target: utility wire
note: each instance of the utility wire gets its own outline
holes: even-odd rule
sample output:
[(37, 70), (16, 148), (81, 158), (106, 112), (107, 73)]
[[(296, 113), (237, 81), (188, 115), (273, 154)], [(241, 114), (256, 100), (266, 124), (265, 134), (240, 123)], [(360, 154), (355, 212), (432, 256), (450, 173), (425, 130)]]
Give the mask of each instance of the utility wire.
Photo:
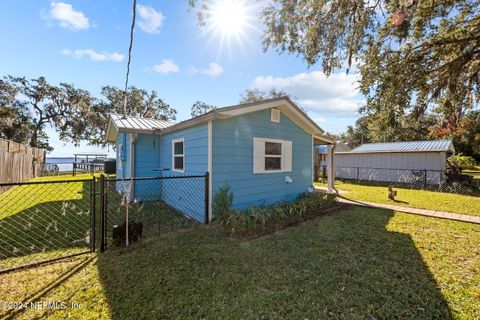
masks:
[(130, 42), (128, 52), (128, 58), (126, 75), (125, 79), (124, 96), (123, 117), (124, 118), (126, 118), (127, 98), (127, 93), (129, 77), (131, 60), (131, 54), (133, 45), (134, 31), (136, 16), (136, 0), (133, 0), (133, 15), (131, 27), (130, 32)]

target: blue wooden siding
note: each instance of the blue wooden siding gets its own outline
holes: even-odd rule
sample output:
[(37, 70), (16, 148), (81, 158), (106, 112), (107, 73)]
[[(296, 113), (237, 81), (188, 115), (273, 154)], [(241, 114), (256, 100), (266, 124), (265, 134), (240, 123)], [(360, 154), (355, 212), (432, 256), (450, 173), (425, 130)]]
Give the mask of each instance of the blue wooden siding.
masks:
[[(170, 169), (167, 172), (168, 175), (176, 175), (180, 174), (185, 175), (189, 175), (204, 174), (208, 168), (208, 128), (207, 124), (197, 126), (174, 132), (162, 136), (160, 147), (160, 164), (162, 168)], [(180, 138), (184, 138), (185, 166), (185, 173), (172, 172), (172, 141)]]
[[(162, 172), (164, 176), (203, 175), (208, 169), (208, 126), (205, 124), (167, 134), (161, 137), (160, 150), (160, 167), (170, 170)], [(200, 178), (187, 178), (183, 179), (171, 179), (163, 180), (162, 185), (162, 198), (166, 203), (198, 221), (203, 222), (205, 214), (204, 193), (204, 179)], [(185, 156), (184, 173), (181, 173), (172, 171), (172, 140), (180, 138), (184, 138), (184, 150)]]
[[(223, 120), (215, 120), (212, 124), (213, 159), (212, 194), (227, 181), (234, 194), (234, 208), (246, 208), (253, 205), (266, 205), (280, 201), (291, 201), (300, 194), (306, 192), (312, 181), (312, 138), (282, 113), (280, 123), (270, 122), (270, 109)], [(139, 135), (135, 145), (135, 177), (170, 176), (203, 175), (208, 169), (208, 124), (198, 126), (160, 136), (146, 135)], [(204, 178), (186, 178), (140, 183), (135, 184), (135, 199), (140, 200), (154, 200), (161, 199), (174, 208), (203, 223), (205, 213), (204, 194)], [(279, 139), (292, 141), (292, 172), (253, 174), (253, 137)], [(184, 149), (185, 155), (184, 174), (172, 171), (172, 140), (184, 137)], [(130, 145), (129, 136), (121, 133), (117, 141), (125, 140), (125, 161), (117, 155), (117, 177), (130, 177)], [(293, 179), (292, 183), (285, 183), (286, 175)], [(161, 173), (153, 169), (169, 169)], [(122, 162), (125, 168), (122, 172)]]
[[(161, 138), (159, 135), (147, 134), (139, 134), (136, 139), (134, 145), (135, 156), (134, 173), (135, 177), (158, 177), (161, 173), (157, 171), (160, 167), (160, 144)], [(134, 185), (134, 193), (133, 197), (138, 200), (148, 201), (160, 199), (161, 195), (160, 180), (146, 180), (144, 181), (136, 181)]]
[[(222, 120), (215, 120), (212, 124), (213, 145), (212, 190), (214, 195), (220, 186), (227, 182), (234, 194), (234, 208), (246, 208), (252, 205), (266, 205), (281, 201), (291, 201), (300, 194), (307, 191), (312, 182), (312, 136), (306, 133), (282, 113), (280, 123), (270, 122), (270, 109), (257, 112)], [(253, 174), (253, 137), (279, 139), (292, 141), (292, 172)], [(285, 183), (286, 175), (293, 179), (292, 183)]]
[[(154, 135), (142, 134), (138, 135), (134, 144), (134, 176), (139, 178), (144, 177), (200, 175), (204, 175), (208, 168), (208, 125), (203, 125), (164, 135)], [(205, 211), (204, 194), (205, 182), (204, 178), (181, 178), (175, 179), (136, 181), (134, 185), (132, 199), (143, 201), (162, 200), (179, 211), (201, 222), (205, 220)], [(185, 173), (172, 172), (172, 140), (184, 137), (185, 165)], [(121, 132), (117, 140), (117, 145), (126, 141), (125, 160), (121, 160), (121, 153), (117, 153), (117, 163), (120, 167), (120, 172), (116, 172), (119, 178), (130, 178), (130, 135)], [(129, 190), (129, 182), (117, 182), (117, 191), (122, 193)], [(157, 171), (161, 169), (168, 169), (168, 171)], [(124, 171), (122, 171), (122, 162), (124, 166)]]

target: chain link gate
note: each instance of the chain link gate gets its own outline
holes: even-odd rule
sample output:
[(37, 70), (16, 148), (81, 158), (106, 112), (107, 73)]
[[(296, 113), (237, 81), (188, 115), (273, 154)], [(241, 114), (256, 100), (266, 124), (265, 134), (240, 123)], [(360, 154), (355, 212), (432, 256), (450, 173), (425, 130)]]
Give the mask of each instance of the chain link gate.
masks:
[(0, 273), (12, 271), (16, 269), (33, 266), (95, 251), (95, 179), (56, 181), (37, 181), (18, 183), (0, 183)]
[(140, 240), (140, 238), (158, 235), (170, 231), (190, 227), (196, 223), (208, 223), (209, 184), (209, 176), (208, 172), (202, 175), (181, 175), (154, 177), (119, 179), (102, 176), (98, 179), (98, 219), (97, 219), (99, 235), (97, 239), (100, 251), (104, 251), (110, 246), (125, 245), (128, 238), (129, 242)]

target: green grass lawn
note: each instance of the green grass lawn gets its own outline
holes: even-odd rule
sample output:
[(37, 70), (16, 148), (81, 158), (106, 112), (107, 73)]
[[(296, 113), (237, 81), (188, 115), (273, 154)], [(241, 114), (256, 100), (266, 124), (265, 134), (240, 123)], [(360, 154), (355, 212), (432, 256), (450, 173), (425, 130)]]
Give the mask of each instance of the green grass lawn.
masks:
[(4, 301), (60, 301), (80, 304), (80, 309), (52, 310), (28, 310), (14, 314), (19, 319), (43, 318), (62, 319), (245, 319), (258, 318), (281, 319), (480, 319), (480, 226), (466, 223), (424, 217), (376, 209), (354, 208), (321, 217), (255, 240), (243, 242), (229, 240), (205, 226), (196, 226), (145, 240), (130, 247), (114, 250), (97, 256), (91, 255), (51, 265), (0, 276), (0, 295)]
[[(388, 188), (385, 186), (374, 186), (344, 182), (338, 180), (334, 182), (336, 187), (339, 191), (345, 191), (340, 195), (347, 199), (354, 200), (377, 203), (401, 206), (417, 208), (450, 212), (480, 216), (480, 197), (461, 195), (449, 193), (444, 193), (429, 191), (399, 188), (394, 188), (398, 193), (396, 199), (397, 201), (388, 200)], [(326, 184), (318, 183), (314, 183), (319, 186), (326, 187)]]

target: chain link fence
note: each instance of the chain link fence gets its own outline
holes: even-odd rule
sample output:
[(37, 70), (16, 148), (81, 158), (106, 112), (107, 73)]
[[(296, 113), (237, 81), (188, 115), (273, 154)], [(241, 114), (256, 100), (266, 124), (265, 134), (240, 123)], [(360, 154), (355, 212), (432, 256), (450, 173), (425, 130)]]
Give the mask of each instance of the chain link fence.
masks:
[(93, 213), (91, 199), (93, 180), (59, 181), (46, 181), (0, 184), (0, 246), (0, 272), (19, 267), (33, 265), (44, 262), (92, 251)]
[(104, 230), (103, 249), (113, 245), (122, 245), (126, 244), (127, 232), (130, 241), (136, 241), (140, 237), (147, 237), (192, 226), (194, 224), (206, 222), (208, 201), (208, 175), (197, 175), (193, 176), (173, 176), (149, 178), (119, 179), (104, 179), (104, 185), (105, 202), (104, 215)]
[[(467, 195), (480, 196), (480, 179), (475, 179), (475, 176), (444, 170), (427, 170), (405, 169), (372, 168), (362, 167), (353, 167), (335, 166), (336, 179), (357, 183), (377, 185), (391, 185), (401, 188), (422, 189), (431, 191), (453, 193)], [(317, 176), (321, 179), (327, 179), (327, 165), (315, 167)]]
[(89, 179), (42, 181), (0, 184), (0, 274), (20, 268), (58, 260), (112, 247), (125, 245), (127, 237), (131, 242), (139, 241), (143, 238), (157, 235), (206, 222), (208, 203), (208, 178), (208, 173), (203, 175), (148, 178), (117, 179), (103, 175)]

